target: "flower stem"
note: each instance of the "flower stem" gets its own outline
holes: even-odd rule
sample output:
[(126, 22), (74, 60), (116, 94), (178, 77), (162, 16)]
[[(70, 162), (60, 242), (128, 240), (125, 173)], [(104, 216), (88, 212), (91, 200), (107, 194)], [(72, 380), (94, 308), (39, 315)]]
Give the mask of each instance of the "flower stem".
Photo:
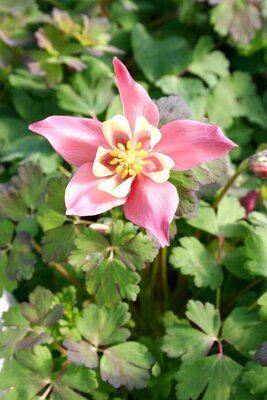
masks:
[(160, 265), (161, 275), (163, 292), (164, 302), (165, 307), (168, 307), (169, 301), (169, 292), (167, 274), (167, 247), (165, 247), (160, 249), (159, 255), (160, 261), (159, 259)]
[(222, 356), (223, 356), (224, 352), (223, 354), (223, 348), (222, 343), (220, 340), (218, 343), (219, 351), (219, 355)]
[[(53, 261), (48, 264), (54, 268), (69, 281), (81, 291), (84, 295), (88, 296), (88, 293), (85, 287), (74, 277), (60, 264), (56, 262)], [(42, 250), (40, 245), (33, 240), (32, 239), (32, 243), (35, 250), (40, 254), (42, 253)]]
[(249, 164), (249, 159), (246, 159), (241, 163), (234, 174), (229, 180), (223, 188), (216, 199), (213, 205), (214, 208), (217, 208), (219, 204), (230, 188), (234, 183), (239, 176), (246, 170)]
[(221, 289), (220, 287), (216, 289), (216, 307), (219, 311), (220, 308), (221, 298)]
[(38, 400), (42, 400), (46, 399), (49, 394), (51, 391), (53, 387), (53, 386), (54, 385), (50, 384), (45, 391), (39, 398)]
[(68, 178), (70, 178), (72, 175), (66, 168), (61, 165), (59, 165), (58, 169), (59, 167), (59, 169), (62, 173), (64, 175)]
[(247, 292), (255, 286), (262, 282), (267, 278), (264, 277), (260, 277), (249, 284), (245, 287), (235, 296), (231, 299), (227, 305), (227, 309), (228, 308), (232, 307), (238, 298)]

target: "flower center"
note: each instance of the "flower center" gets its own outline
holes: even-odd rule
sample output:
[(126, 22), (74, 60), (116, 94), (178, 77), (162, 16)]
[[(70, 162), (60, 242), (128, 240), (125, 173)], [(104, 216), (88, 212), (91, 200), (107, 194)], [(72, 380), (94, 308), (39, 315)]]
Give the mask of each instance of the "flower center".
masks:
[(147, 151), (141, 149), (142, 143), (138, 142), (135, 146), (128, 140), (126, 147), (120, 143), (117, 144), (117, 149), (111, 151), (110, 155), (114, 157), (110, 162), (111, 165), (116, 165), (116, 173), (121, 174), (121, 178), (125, 178), (127, 175), (134, 176), (138, 174), (142, 171), (144, 166), (149, 164), (151, 161), (144, 160), (147, 156)]

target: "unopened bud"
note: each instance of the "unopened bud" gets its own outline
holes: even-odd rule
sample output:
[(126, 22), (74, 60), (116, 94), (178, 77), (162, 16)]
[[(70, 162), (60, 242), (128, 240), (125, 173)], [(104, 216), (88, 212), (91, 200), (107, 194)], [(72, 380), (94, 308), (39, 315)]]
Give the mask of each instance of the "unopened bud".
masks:
[(105, 234), (109, 234), (111, 231), (111, 226), (109, 225), (104, 224), (100, 223), (94, 223), (90, 225), (90, 228), (100, 233)]
[(241, 205), (245, 208), (247, 214), (253, 211), (256, 207), (258, 201), (259, 195), (259, 191), (258, 189), (254, 189), (249, 192), (242, 198), (240, 200)]
[(263, 150), (263, 151), (257, 153), (250, 158), (250, 168), (254, 173), (262, 178), (267, 178), (267, 150)]

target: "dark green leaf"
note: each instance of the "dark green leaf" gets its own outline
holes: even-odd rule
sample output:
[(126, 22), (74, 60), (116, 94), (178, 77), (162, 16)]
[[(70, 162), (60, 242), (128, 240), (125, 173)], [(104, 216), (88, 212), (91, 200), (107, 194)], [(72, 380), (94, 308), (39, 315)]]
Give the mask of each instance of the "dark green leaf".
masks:
[(31, 239), (30, 235), (26, 232), (22, 232), (17, 234), (12, 244), (11, 250), (9, 256), (7, 271), (8, 277), (12, 280), (30, 279), (32, 277), (34, 270), (34, 265), (36, 262), (36, 255), (32, 252), (33, 248)]
[(222, 335), (223, 339), (229, 343), (244, 356), (249, 357), (266, 338), (267, 323), (260, 320), (256, 312), (250, 312), (244, 307), (241, 308), (235, 308), (232, 312), (226, 319), (223, 324)]
[(145, 346), (135, 342), (127, 342), (110, 347), (104, 351), (104, 353), (101, 359), (100, 366), (101, 377), (104, 381), (108, 381), (113, 386), (117, 388), (123, 385), (130, 390), (135, 388), (139, 389), (146, 386), (146, 381), (149, 377), (149, 370), (152, 364), (152, 358)]
[(64, 310), (63, 304), (53, 305), (54, 301), (54, 296), (51, 291), (42, 287), (37, 286), (33, 292), (29, 296), (29, 303), (22, 303), (21, 307), (22, 313), (25, 318), (32, 323), (36, 325), (50, 326), (56, 322), (62, 317)]
[(73, 243), (76, 236), (76, 230), (74, 224), (68, 224), (46, 231), (42, 239), (43, 249), (43, 260), (47, 263), (52, 261), (61, 262), (65, 261), (69, 255), (73, 247)]
[(107, 250), (110, 245), (108, 241), (105, 236), (89, 228), (84, 230), (74, 242), (76, 247), (72, 252), (69, 258), (70, 264), (77, 268), (85, 271), (89, 271), (101, 263), (107, 254)]
[(132, 44), (135, 58), (146, 77), (152, 82), (167, 74), (175, 74), (180, 72), (187, 67), (191, 60), (191, 54), (190, 49), (186, 41), (180, 37), (169, 37), (160, 41), (152, 38), (141, 24), (136, 24), (132, 32)]
[(98, 303), (101, 304), (114, 305), (119, 303), (123, 299), (135, 301), (140, 290), (138, 285), (140, 278), (136, 272), (131, 271), (118, 259), (115, 257), (111, 259), (106, 259), (97, 267), (87, 274), (87, 279), (86, 286), (89, 292), (95, 295)]
[(226, 356), (218, 354), (204, 358), (182, 365), (182, 366), (177, 374), (178, 383), (176, 387), (177, 393), (177, 400), (197, 400), (203, 391), (204, 393), (203, 400), (212, 400), (216, 399), (225, 400), (230, 400), (231, 392), (231, 387), (243, 368), (233, 360)]

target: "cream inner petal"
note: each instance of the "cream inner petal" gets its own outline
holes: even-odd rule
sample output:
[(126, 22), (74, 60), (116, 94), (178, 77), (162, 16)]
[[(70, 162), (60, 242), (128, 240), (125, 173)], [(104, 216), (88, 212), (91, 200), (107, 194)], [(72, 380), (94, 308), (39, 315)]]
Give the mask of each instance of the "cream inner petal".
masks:
[(120, 175), (116, 174), (106, 180), (102, 182), (98, 185), (98, 189), (108, 193), (115, 197), (121, 198), (126, 196), (128, 195), (131, 188), (131, 185), (134, 179), (134, 175), (126, 179), (122, 179)]
[(127, 145), (127, 142), (132, 140), (132, 136), (130, 126), (128, 121), (127, 118), (121, 115), (116, 115), (111, 119), (104, 122), (103, 121), (102, 128), (103, 134), (106, 140), (111, 147), (112, 148), (117, 148), (117, 145), (120, 143), (125, 146)]
[(113, 158), (110, 154), (110, 150), (100, 146), (97, 151), (93, 165), (93, 174), (97, 177), (103, 177), (113, 175), (115, 170), (114, 166), (111, 165), (110, 162)]
[(145, 166), (142, 172), (142, 173), (150, 178), (156, 182), (161, 183), (165, 182), (169, 179), (170, 171), (174, 164), (173, 160), (169, 157), (163, 154), (154, 152), (150, 153), (146, 160), (149, 161), (149, 164)]
[(154, 147), (160, 140), (161, 138), (161, 134), (158, 128), (152, 125), (147, 121), (145, 117), (141, 116), (139, 116), (136, 120), (133, 137), (133, 140), (134, 144), (141, 142), (141, 148), (147, 151), (151, 151)]

